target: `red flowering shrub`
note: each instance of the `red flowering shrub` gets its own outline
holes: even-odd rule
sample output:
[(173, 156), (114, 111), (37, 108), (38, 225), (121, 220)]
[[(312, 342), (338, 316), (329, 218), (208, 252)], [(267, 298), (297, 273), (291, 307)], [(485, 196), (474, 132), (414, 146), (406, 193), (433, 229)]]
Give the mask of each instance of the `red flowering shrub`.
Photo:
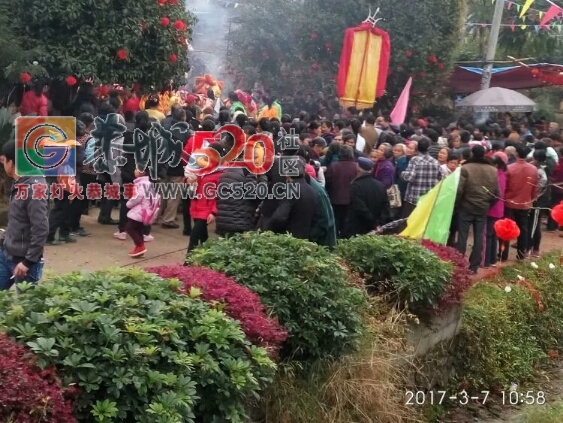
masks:
[(469, 268), (469, 264), (466, 258), (460, 253), (456, 249), (427, 240), (423, 240), (422, 245), (429, 250), (436, 254), (441, 260), (453, 263), (454, 269), (451, 282), (446, 287), (446, 292), (439, 301), (437, 309), (434, 311), (438, 314), (445, 312), (452, 306), (461, 304), (463, 296), (472, 285), (472, 274)]
[(239, 284), (233, 279), (213, 270), (201, 267), (187, 267), (179, 265), (176, 266), (166, 266), (152, 267), (145, 270), (166, 279), (175, 278), (180, 280), (184, 286), (184, 292), (189, 293), (191, 287), (199, 288), (202, 292), (202, 297), (207, 301), (219, 301), (225, 304), (224, 310), (227, 315), (240, 322), (242, 330), (253, 344), (267, 348), (271, 355), (275, 355), (287, 337), (287, 333), (280, 325), (276, 319), (266, 316), (266, 309), (262, 304), (259, 296), (247, 288)]
[(65, 397), (53, 370), (41, 371), (35, 368), (31, 353), (23, 347), (16, 344), (4, 334), (0, 334), (0, 421), (18, 423), (73, 423), (77, 420), (73, 417), (71, 404)]

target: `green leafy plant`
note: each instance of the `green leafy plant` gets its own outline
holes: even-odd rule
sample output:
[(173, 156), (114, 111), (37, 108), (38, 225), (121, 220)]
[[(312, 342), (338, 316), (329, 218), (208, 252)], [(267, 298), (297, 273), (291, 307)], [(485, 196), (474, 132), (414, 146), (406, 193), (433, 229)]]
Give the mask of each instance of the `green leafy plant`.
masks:
[(373, 236), (365, 235), (342, 241), (337, 248), (337, 252), (348, 264), (352, 269), (364, 277), (370, 291), (389, 295), (393, 299), (401, 303), (406, 302), (412, 311), (420, 311), (436, 307), (452, 277), (453, 268), (451, 264), (440, 260), (438, 256), (418, 243), (405, 239), (393, 236)]
[(521, 384), (529, 380), (534, 376), (536, 366), (546, 354), (539, 348), (534, 329), (529, 323), (530, 319), (536, 315), (536, 306), (529, 292), (523, 287), (513, 286), (508, 293), (502, 287), (484, 282), (476, 285), (466, 293), (461, 328), (454, 347), (455, 355), (456, 380), (468, 386), (463, 387), (475, 389), (508, 388), (512, 382)]
[(199, 299), (179, 294), (181, 283), (174, 279), (166, 280), (139, 270), (119, 269), (94, 273), (76, 273), (58, 277), (35, 288), (24, 287), (21, 296), (6, 292), (0, 293), (0, 326), (12, 337), (30, 347), (37, 356), (39, 367), (56, 366), (64, 385), (76, 384), (79, 390), (75, 403), (76, 417), (83, 422), (131, 422), (152, 423), (244, 421), (246, 400), (257, 396), (262, 386), (271, 380), (275, 367), (264, 349), (252, 346), (246, 339), (238, 323)]
[(270, 233), (246, 233), (227, 239), (211, 240), (191, 253), (186, 261), (193, 265), (205, 266), (230, 276), (259, 295), (264, 305), (272, 311), (290, 334), (282, 349), (281, 356), (297, 359), (307, 359), (328, 356), (339, 356), (354, 348), (362, 327), (359, 313), (366, 300), (362, 291), (348, 284), (345, 271), (340, 265), (337, 257), (318, 245), (286, 235), (277, 235)]
[(193, 14), (186, 11), (185, 0), (154, 0), (137, 2), (101, 1), (94, 4), (87, 0), (68, 1), (64, 0), (31, 0), (23, 5), (20, 0), (9, 4), (8, 14), (15, 37), (19, 37), (24, 48), (38, 48), (37, 60), (54, 77), (63, 78), (68, 75), (95, 76), (103, 83), (132, 84), (136, 82), (145, 85), (165, 85), (170, 79), (183, 79), (187, 57), (187, 43), (190, 39), (195, 18)]

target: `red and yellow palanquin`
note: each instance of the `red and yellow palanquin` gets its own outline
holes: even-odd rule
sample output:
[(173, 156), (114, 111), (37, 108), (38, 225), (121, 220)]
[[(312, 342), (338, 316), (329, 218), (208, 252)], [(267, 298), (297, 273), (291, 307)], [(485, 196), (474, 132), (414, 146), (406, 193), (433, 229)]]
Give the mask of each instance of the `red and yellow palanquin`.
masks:
[(354, 107), (358, 109), (371, 108), (378, 97), (384, 94), (388, 75), (390, 56), (390, 38), (388, 33), (381, 29), (373, 26), (370, 22), (366, 22), (356, 27), (346, 29), (337, 80), (337, 91), (341, 106), (346, 107)]
[[(179, 94), (175, 91), (167, 91), (163, 93), (158, 94), (159, 102), (157, 109), (164, 114), (167, 115), (170, 113), (171, 107), (175, 104), (181, 104), (181, 100)], [(145, 110), (145, 104), (148, 99), (151, 95), (145, 95), (140, 98), (139, 106), (140, 110)]]
[(203, 95), (207, 95), (208, 90), (210, 89), (213, 91), (215, 98), (221, 98), (221, 94), (224, 87), (224, 82), (215, 80), (212, 75), (208, 74), (196, 77), (194, 86), (196, 93)]

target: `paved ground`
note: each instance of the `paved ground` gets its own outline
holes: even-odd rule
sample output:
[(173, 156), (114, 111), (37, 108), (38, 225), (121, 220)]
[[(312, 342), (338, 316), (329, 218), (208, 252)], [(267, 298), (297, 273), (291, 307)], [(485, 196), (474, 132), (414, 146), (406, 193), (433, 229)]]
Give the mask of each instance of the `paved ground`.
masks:
[[(128, 252), (133, 249), (133, 243), (129, 237), (125, 242), (113, 238), (113, 233), (117, 230), (116, 226), (103, 225), (97, 224), (98, 209), (91, 209), (89, 216), (82, 216), (81, 224), (92, 236), (84, 238), (77, 236), (77, 242), (72, 244), (66, 244), (55, 246), (47, 246), (45, 255), (46, 265), (46, 275), (65, 273), (76, 270), (88, 270), (92, 271), (113, 266), (125, 267), (130, 266), (144, 267), (163, 264), (175, 264), (182, 263), (186, 253), (189, 238), (182, 235), (182, 229), (163, 229), (158, 225), (153, 226), (152, 234), (156, 240), (146, 244), (147, 252), (143, 259), (133, 259), (128, 256)], [(114, 218), (117, 219), (117, 212), (114, 210)]]
[[(90, 215), (82, 217), (82, 226), (93, 235), (86, 238), (78, 238), (78, 243), (47, 247), (45, 256), (46, 262), (46, 275), (65, 273), (76, 270), (96, 270), (113, 266), (134, 266), (145, 267), (153, 265), (182, 263), (185, 256), (189, 238), (182, 235), (182, 229), (163, 229), (158, 225), (154, 225), (152, 233), (156, 240), (147, 244), (148, 251), (143, 259), (132, 259), (127, 254), (133, 247), (133, 242), (128, 238), (126, 242), (114, 239), (112, 235), (116, 230), (115, 226), (101, 225), (97, 223), (98, 209), (90, 209)], [(542, 251), (545, 252), (563, 248), (563, 238), (559, 237), (559, 233), (544, 233), (544, 238), (542, 242)], [(481, 269), (477, 277), (486, 277), (498, 270), (492, 269)], [(214, 236), (214, 227), (210, 227), (210, 236)], [(514, 258), (515, 251), (511, 248), (511, 258)], [(114, 218), (117, 218), (117, 211), (114, 211)]]

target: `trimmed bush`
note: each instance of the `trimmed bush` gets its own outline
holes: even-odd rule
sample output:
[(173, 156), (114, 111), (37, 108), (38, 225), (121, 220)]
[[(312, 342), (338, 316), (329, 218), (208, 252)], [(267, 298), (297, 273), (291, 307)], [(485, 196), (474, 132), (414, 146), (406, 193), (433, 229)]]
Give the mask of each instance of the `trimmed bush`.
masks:
[(4, 292), (0, 294), (0, 323), (9, 335), (28, 345), (37, 354), (39, 367), (56, 366), (65, 386), (75, 382), (79, 389), (75, 406), (75, 416), (82, 422), (134, 422), (151, 423), (245, 421), (245, 401), (257, 396), (263, 385), (271, 380), (275, 367), (264, 349), (252, 346), (246, 339), (238, 323), (199, 299), (179, 294), (179, 280), (166, 280), (139, 270), (117, 269), (93, 273), (78, 273), (57, 277), (20, 295)]
[(71, 404), (65, 398), (55, 373), (52, 369), (41, 371), (35, 365), (33, 355), (25, 348), (16, 344), (4, 334), (0, 334), (0, 422), (32, 423), (73, 423), (77, 420), (73, 417)]
[(453, 266), (453, 272), (452, 277), (446, 288), (445, 294), (440, 298), (436, 312), (441, 313), (445, 312), (453, 306), (462, 305), (463, 296), (473, 284), (472, 275), (467, 258), (454, 248), (432, 242), (428, 240), (422, 240), (421, 244), (426, 248), (434, 253), (443, 261), (450, 262)]
[(347, 262), (351, 269), (359, 273), (365, 279), (369, 290), (378, 293), (390, 295), (392, 300), (402, 303), (406, 302), (411, 310), (416, 311), (436, 308), (452, 278), (453, 266), (449, 263), (443, 261), (435, 254), (416, 242), (393, 236), (376, 236), (364, 235), (339, 242), (337, 253)]
[(456, 379), (464, 384), (466, 389), (507, 389), (512, 382), (521, 384), (533, 378), (537, 364), (545, 355), (539, 347), (533, 328), (528, 322), (536, 312), (536, 307), (532, 298), (527, 290), (519, 286), (513, 286), (510, 292), (506, 292), (503, 288), (483, 281), (476, 285), (466, 293), (460, 331), (453, 350), (455, 354)]
[(274, 357), (287, 337), (287, 333), (279, 324), (276, 319), (267, 316), (265, 307), (261, 303), (260, 297), (245, 287), (239, 284), (231, 278), (210, 269), (177, 265), (175, 266), (165, 266), (153, 267), (146, 269), (147, 272), (154, 273), (165, 279), (175, 278), (180, 280), (183, 285), (183, 291), (188, 294), (194, 292), (192, 288), (201, 289), (202, 298), (209, 302), (218, 302), (225, 313), (241, 323), (241, 327), (250, 341), (254, 344), (266, 348)]
[(359, 313), (366, 300), (362, 291), (348, 284), (345, 271), (340, 265), (337, 257), (318, 245), (286, 235), (277, 235), (270, 233), (245, 233), (226, 239), (211, 240), (195, 250), (188, 257), (187, 262), (194, 265), (205, 266), (230, 276), (259, 295), (262, 301), (278, 318), (290, 335), (282, 349), (282, 358), (308, 359), (326, 356), (341, 356), (355, 347), (362, 327)]

